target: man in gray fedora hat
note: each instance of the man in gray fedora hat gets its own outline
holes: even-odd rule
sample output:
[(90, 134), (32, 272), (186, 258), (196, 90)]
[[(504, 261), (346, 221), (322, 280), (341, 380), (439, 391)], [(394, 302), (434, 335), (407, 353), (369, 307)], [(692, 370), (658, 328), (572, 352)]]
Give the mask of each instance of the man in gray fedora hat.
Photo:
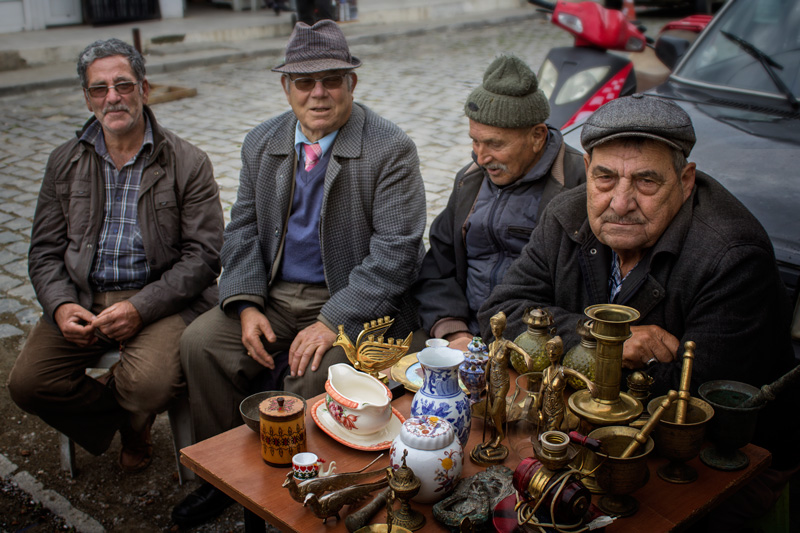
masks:
[(470, 93), (463, 109), (469, 120), (469, 134), (473, 144), (472, 161), (457, 173), (446, 209), (435, 218), (430, 230), (430, 248), (426, 254), (413, 294), (418, 301), (422, 327), (432, 337), (448, 339), (452, 348), (466, 350), (472, 336), (479, 333), (477, 311), (527, 242), (540, 214), (555, 195), (586, 181), (582, 154), (564, 143), (561, 133), (545, 123), (550, 111), (547, 99), (539, 88), (536, 76), (523, 61), (512, 55), (501, 55), (492, 62), (484, 73), (482, 84)]
[[(655, 380), (651, 391), (655, 397), (679, 386), (685, 341), (697, 343), (690, 392), (695, 396), (700, 383), (717, 379), (735, 380), (759, 386), (771, 382), (795, 365), (789, 332), (790, 305), (779, 275), (769, 237), (754, 216), (718, 182), (686, 161), (696, 141), (690, 117), (674, 102), (657, 97), (638, 94), (606, 103), (589, 118), (581, 133), (587, 180), (586, 185), (561, 194), (550, 203), (523, 252), (477, 315), (486, 332), (490, 317), (502, 310), (508, 315), (509, 337), (525, 328), (520, 319), (526, 306), (539, 305), (550, 308), (566, 349), (580, 341), (574, 329), (586, 306), (605, 303), (621, 304), (637, 309), (642, 317), (632, 326), (632, 337), (624, 343), (624, 368), (645, 369)], [(778, 434), (780, 408), (767, 408), (760, 413), (760, 443), (771, 449), (778, 464), (792, 455)]]
[[(281, 83), (292, 110), (256, 126), (244, 139), (239, 190), (224, 237), (219, 305), (198, 318), (198, 322), (181, 337), (181, 358), (189, 386), (196, 440), (205, 439), (242, 423), (238, 408), (240, 401), (256, 390), (284, 389), (309, 398), (323, 392), (329, 365), (348, 361), (341, 346), (333, 347), (338, 325), (354, 340), (366, 322), (388, 315), (396, 320), (385, 335), (401, 339), (417, 328), (417, 312), (407, 289), (416, 277), (423, 252), (422, 237), (425, 225), (425, 195), (415, 143), (396, 126), (353, 100), (360, 61), (351, 55), (344, 36), (335, 22), (325, 19), (311, 26), (298, 22), (287, 44), (285, 62), (272, 70), (282, 74)], [(231, 500), (210, 485), (204, 485), (175, 507), (172, 519), (181, 526), (199, 523), (219, 514)]]

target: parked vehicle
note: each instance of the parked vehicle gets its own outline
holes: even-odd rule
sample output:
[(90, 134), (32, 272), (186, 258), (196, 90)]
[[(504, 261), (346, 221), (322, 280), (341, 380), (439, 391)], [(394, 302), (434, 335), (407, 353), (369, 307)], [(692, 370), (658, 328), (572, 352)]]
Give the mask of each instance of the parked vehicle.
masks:
[[(538, 77), (540, 86), (550, 103), (551, 112), (548, 122), (555, 127), (566, 128), (576, 121), (581, 122), (603, 104), (610, 100), (652, 87), (666, 79), (670, 71), (655, 56), (641, 27), (627, 20), (621, 11), (607, 9), (593, 1), (571, 2), (559, 0), (554, 4), (546, 0), (528, 0), (551, 14), (551, 22), (575, 36), (574, 46), (553, 48), (549, 52), (539, 71)], [(702, 30), (710, 17), (696, 15), (691, 22), (685, 21), (672, 31), (679, 31), (682, 36), (694, 36)], [(630, 57), (612, 52), (631, 52)]]
[[(718, 180), (748, 207), (766, 229), (772, 241), (782, 278), (793, 300), (798, 302), (800, 271), (800, 113), (800, 30), (800, 0), (729, 0), (691, 47), (674, 39), (667, 38), (656, 44), (656, 51), (674, 70), (666, 82), (648, 92), (674, 100), (691, 116), (698, 141), (690, 157), (698, 167)], [(580, 123), (573, 123), (564, 133), (571, 146), (579, 146)], [(800, 326), (795, 337), (800, 342)]]

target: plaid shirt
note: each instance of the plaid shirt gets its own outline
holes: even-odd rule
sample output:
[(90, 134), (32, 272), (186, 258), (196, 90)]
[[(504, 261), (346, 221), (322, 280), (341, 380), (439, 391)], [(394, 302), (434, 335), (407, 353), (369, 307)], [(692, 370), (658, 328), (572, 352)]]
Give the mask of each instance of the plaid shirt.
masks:
[(93, 145), (96, 152), (100, 157), (105, 190), (104, 221), (90, 278), (93, 288), (99, 292), (136, 289), (143, 288), (149, 277), (150, 271), (146, 258), (141, 232), (138, 225), (137, 205), (142, 174), (154, 146), (152, 129), (149, 120), (145, 117), (146, 123), (145, 136), (139, 152), (118, 171), (107, 150), (99, 121), (94, 122), (84, 133), (80, 139)]
[(639, 262), (623, 277), (621, 274), (621, 270), (619, 264), (619, 257), (612, 249), (611, 274), (609, 278), (609, 303), (615, 303), (615, 301), (622, 288), (622, 284), (631, 272), (637, 268)]

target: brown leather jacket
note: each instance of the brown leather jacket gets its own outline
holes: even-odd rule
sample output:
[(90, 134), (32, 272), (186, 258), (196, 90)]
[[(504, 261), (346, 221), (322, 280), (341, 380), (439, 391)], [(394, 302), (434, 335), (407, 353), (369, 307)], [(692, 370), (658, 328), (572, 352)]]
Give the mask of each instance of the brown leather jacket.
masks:
[[(138, 221), (150, 270), (149, 282), (130, 300), (146, 324), (178, 312), (187, 323), (218, 302), (216, 279), (220, 271), (219, 253), (222, 244), (223, 218), (218, 189), (210, 160), (204, 152), (170, 132), (159, 127), (151, 110), (144, 106), (153, 130), (154, 149), (142, 176), (138, 207)], [(100, 161), (92, 146), (78, 140), (84, 129), (96, 119), (92, 117), (77, 136), (54, 150), (49, 158), (35, 213), (29, 253), (29, 274), (45, 317), (53, 322), (56, 308), (63, 303), (77, 303), (88, 309), (93, 301), (89, 278), (103, 221), (105, 192), (100, 172)]]

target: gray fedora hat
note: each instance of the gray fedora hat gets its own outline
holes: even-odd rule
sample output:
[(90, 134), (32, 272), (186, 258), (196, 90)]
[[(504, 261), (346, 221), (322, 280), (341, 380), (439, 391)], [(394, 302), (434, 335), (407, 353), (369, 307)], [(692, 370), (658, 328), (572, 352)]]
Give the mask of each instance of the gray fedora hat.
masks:
[(663, 142), (680, 151), (688, 157), (696, 141), (695, 134), (690, 117), (681, 107), (669, 100), (655, 96), (638, 93), (629, 97), (619, 98), (606, 103), (594, 112), (586, 122), (581, 133), (581, 143), (586, 151), (611, 140), (626, 137), (635, 137), (648, 138)]
[(306, 74), (339, 69), (352, 69), (361, 66), (361, 61), (351, 55), (344, 35), (336, 22), (326, 19), (311, 26), (299, 21), (293, 30), (286, 48), (284, 63), (271, 70), (276, 72)]

